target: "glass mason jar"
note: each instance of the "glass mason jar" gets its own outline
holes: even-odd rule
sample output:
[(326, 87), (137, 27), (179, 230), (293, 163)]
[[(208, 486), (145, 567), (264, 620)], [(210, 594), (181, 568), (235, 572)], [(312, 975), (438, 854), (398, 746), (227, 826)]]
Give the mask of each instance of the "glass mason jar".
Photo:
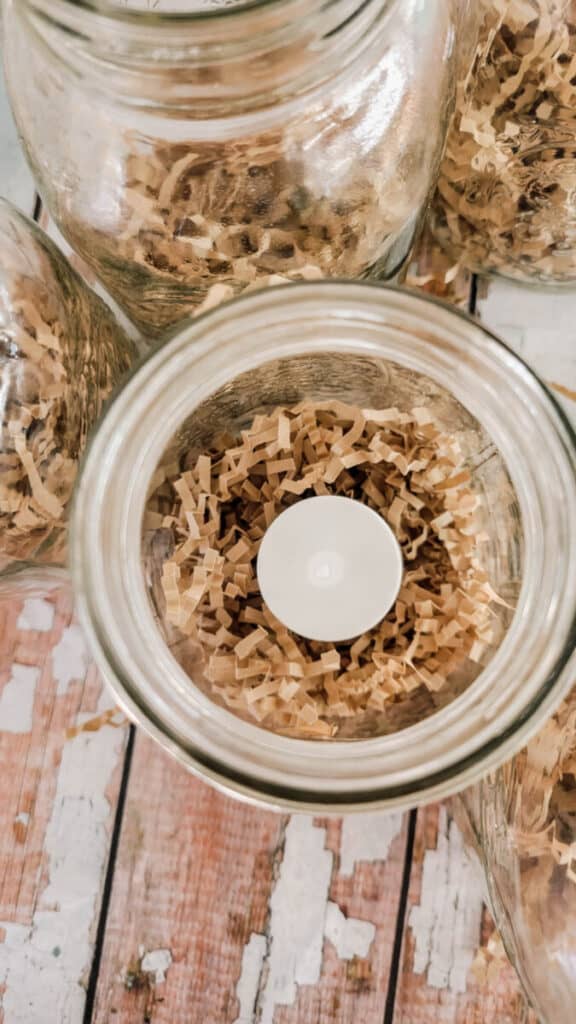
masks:
[(519, 975), (529, 999), (543, 1024), (573, 1024), (576, 981), (576, 693), (574, 689), (543, 728), (514, 759), (464, 794), (461, 803), (471, 827), (474, 845), (485, 871), (492, 910), (507, 952)]
[(196, 0), (125, 3), (118, 0), (79, 4), (70, 0), (6, 0), (5, 8), (6, 74), (14, 115), (43, 199), (66, 239), (96, 272), (108, 290), (145, 333), (157, 333), (191, 313), (244, 290), (279, 280), (331, 276), (391, 278), (402, 267), (436, 175), (454, 92), (457, 23), (463, 16), (454, 0), (270, 0), (221, 6)]
[(573, 0), (478, 0), (477, 12), (481, 19), (480, 38), (471, 73), (460, 77), (455, 111), (432, 210), (432, 229), (438, 241), (452, 255), (474, 271), (498, 274), (531, 284), (574, 285), (576, 279), (576, 10)]
[[(521, 360), (478, 324), (426, 297), (376, 285), (327, 281), (299, 283), (245, 295), (195, 320), (148, 357), (112, 401), (95, 434), (77, 487), (71, 549), (78, 612), (97, 664), (127, 712), (187, 767), (231, 792), (269, 805), (310, 811), (409, 806), (464, 788), (492, 767), (511, 757), (558, 706), (574, 677), (573, 625), (576, 608), (576, 451), (574, 434), (551, 395)], [(187, 469), (224, 437), (232, 444), (258, 415), (303, 401), (344, 403), (388, 412), (426, 408), (441, 427), (446, 444), (459, 447), (479, 512), (478, 532), (469, 533), (468, 551), (482, 566), (493, 593), (491, 642), (481, 658), (464, 657), (442, 688), (420, 685), (386, 703), (372, 718), (353, 718), (339, 735), (323, 740), (281, 734), (237, 713), (214, 696), (196, 642), (167, 621), (166, 558), (173, 550), (172, 488), (186, 495), (194, 485)], [(238, 506), (220, 501), (217, 488), (208, 480), (202, 506), (233, 531)], [(240, 600), (235, 612), (253, 622)], [(456, 616), (475, 614), (467, 602)], [(284, 635), (291, 658), (299, 653)], [(255, 558), (235, 551), (234, 561)], [(346, 661), (346, 644), (335, 652)], [(249, 528), (237, 520), (240, 537)], [(238, 448), (228, 454), (237, 466)]]
[(89, 429), (96, 419), (105, 397), (133, 360), (133, 348), (102, 301), (93, 295), (45, 233), (4, 200), (0, 201), (0, 575), (6, 588), (27, 573), (31, 580), (39, 567), (64, 565), (69, 504), (79, 460)]

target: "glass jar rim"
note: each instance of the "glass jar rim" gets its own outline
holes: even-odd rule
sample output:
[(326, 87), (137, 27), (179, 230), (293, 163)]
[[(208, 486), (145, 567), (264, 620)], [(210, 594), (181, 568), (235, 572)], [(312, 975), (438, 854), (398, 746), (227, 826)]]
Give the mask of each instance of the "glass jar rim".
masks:
[[(537, 535), (546, 517), (537, 514), (553, 511), (546, 475), (523, 436), (536, 411), (539, 415), (540, 456), (557, 460), (549, 468), (564, 491), (555, 507), (560, 533), (576, 514), (576, 437), (559, 406), (533, 372), (497, 338), (464, 314), (422, 294), (377, 285), (327, 281), (299, 283), (245, 295), (191, 322), (139, 365), (113, 401), (92, 440), (77, 488), (70, 546), (79, 615), (99, 667), (125, 710), (191, 769), (243, 797), (274, 806), (310, 811), (410, 806), (459, 790), (517, 751), (565, 695), (573, 680), (576, 609), (576, 536), (558, 566), (546, 563), (546, 538)], [(411, 366), (438, 380), (445, 374), (455, 394), (476, 385), (478, 395), (471, 410), (503, 453), (527, 518), (531, 578), (523, 586), (511, 627), (489, 664), (464, 694), (429, 718), (395, 734), (374, 739), (324, 744), (278, 736), (239, 719), (196, 690), (165, 644), (154, 621), (140, 565), (140, 530), (148, 483), (171, 436), (196, 407), (226, 381), (271, 359), (313, 352), (363, 353)], [(547, 632), (534, 630), (534, 617), (544, 598)], [(320, 339), (302, 338), (304, 322), (320, 329)], [(518, 663), (527, 650), (536, 664)], [(509, 461), (514, 453), (527, 480)]]
[(250, 12), (254, 13), (266, 8), (279, 7), (286, 4), (286, 0), (246, 0), (237, 6), (229, 6), (209, 8), (202, 10), (186, 12), (176, 11), (166, 11), (162, 12), (115, 6), (105, 3), (100, 0), (55, 0), (62, 9), (72, 8), (88, 14), (127, 24), (140, 24), (145, 20), (152, 24), (165, 23), (179, 24), (186, 23), (198, 23), (202, 21), (212, 21)]
[[(126, 26), (158, 28), (159, 24), (168, 27), (173, 26), (177, 29), (186, 25), (197, 26), (229, 23), (264, 13), (286, 12), (292, 7), (296, 9), (302, 6), (302, 0), (245, 0), (237, 5), (217, 7), (191, 11), (162, 11), (114, 6), (98, 0), (25, 0), (38, 8), (46, 7), (46, 12), (50, 11), (50, 18), (56, 23), (58, 12), (68, 12), (80, 17), (87, 17)], [(311, 14), (336, 6), (345, 7), (349, 0), (306, 0), (306, 6)], [(382, 0), (384, 7), (389, 7), (398, 0)]]

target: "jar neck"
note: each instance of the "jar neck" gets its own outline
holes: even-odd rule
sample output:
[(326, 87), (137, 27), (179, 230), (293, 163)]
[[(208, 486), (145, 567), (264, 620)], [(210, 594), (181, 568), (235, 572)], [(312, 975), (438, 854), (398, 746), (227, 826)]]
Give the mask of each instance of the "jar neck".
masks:
[(177, 112), (192, 111), (194, 116), (216, 117), (269, 106), (319, 87), (362, 58), (396, 22), (392, 15), (402, 6), (401, 21), (407, 20), (406, 8), (419, 8), (424, 0), (409, 0), (403, 5), (397, 0), (273, 0), (191, 14), (163, 14), (119, 8), (103, 9), (98, 3), (67, 0), (13, 0), (27, 19), (37, 38), (51, 50), (53, 57), (94, 88), (116, 95), (116, 102)]

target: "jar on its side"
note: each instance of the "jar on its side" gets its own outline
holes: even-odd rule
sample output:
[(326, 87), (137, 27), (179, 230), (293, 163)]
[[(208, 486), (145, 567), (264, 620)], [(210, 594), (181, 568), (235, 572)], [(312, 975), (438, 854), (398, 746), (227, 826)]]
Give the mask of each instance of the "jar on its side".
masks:
[(212, 8), (194, 1), (131, 5), (115, 0), (97, 6), (64, 0), (10, 0), (5, 4), (6, 72), (13, 110), (41, 194), (64, 236), (93, 268), (110, 293), (145, 332), (156, 333), (193, 312), (207, 308), (232, 295), (282, 279), (302, 279), (334, 276), (391, 278), (403, 264), (435, 178), (453, 100), (456, 54), (456, 25), (462, 13), (452, 0), (275, 0)]
[(443, 248), (474, 271), (502, 275), (526, 283), (574, 286), (576, 279), (576, 14), (572, 0), (478, 0), (477, 13), (481, 19), (480, 39), (471, 72), (459, 79), (455, 116), (449, 135), (431, 215), (432, 230)]
[[(265, 805), (307, 811), (407, 807), (463, 789), (519, 750), (564, 697), (574, 675), (573, 627), (576, 615), (576, 438), (550, 393), (512, 352), (475, 322), (436, 302), (402, 290), (348, 282), (307, 282), (245, 295), (195, 320), (146, 359), (109, 406), (95, 433), (77, 490), (71, 549), (78, 611), (99, 668), (127, 712), (186, 766), (219, 786)], [(381, 423), (411, 410), (430, 411), (448, 443), (460, 450), (472, 501), (483, 517), (468, 541), (497, 599), (491, 605), (493, 643), (484, 658), (461, 660), (455, 676), (436, 689), (421, 685), (383, 704), (377, 735), (358, 729), (323, 739), (286, 736), (243, 718), (212, 697), (194, 641), (171, 631), (167, 610), (175, 565), (166, 567), (175, 550), (170, 534), (172, 489), (192, 500), (193, 467), (202, 465), (199, 456), (217, 450), (220, 438), (229, 438), (232, 479), (237, 472), (235, 438), (250, 436), (250, 425), (277, 408), (326, 403), (384, 411)], [(250, 536), (251, 519), (234, 520), (239, 503), (207, 480), (197, 529), (214, 519), (227, 536)], [(239, 542), (234, 561), (256, 558), (253, 547)], [(392, 515), (389, 492), (381, 491), (380, 515)], [(238, 605), (247, 623), (260, 620)], [(304, 499), (314, 492), (305, 473)], [(236, 600), (242, 580), (232, 575)], [(475, 614), (469, 603), (462, 614)]]
[(576, 689), (572, 691), (543, 728), (514, 759), (462, 796), (461, 803), (473, 831), (475, 848), (485, 871), (491, 907), (507, 952), (518, 973), (528, 997), (543, 1024), (572, 1024), (574, 1017), (574, 994), (576, 987)]
[(57, 567), (65, 564), (68, 512), (79, 460), (89, 430), (99, 414), (104, 398), (134, 360), (134, 348), (102, 301), (91, 292), (44, 232), (5, 201), (0, 199), (0, 383), (2, 398), (0, 409), (0, 577), (6, 587), (25, 571), (32, 580), (39, 567)]

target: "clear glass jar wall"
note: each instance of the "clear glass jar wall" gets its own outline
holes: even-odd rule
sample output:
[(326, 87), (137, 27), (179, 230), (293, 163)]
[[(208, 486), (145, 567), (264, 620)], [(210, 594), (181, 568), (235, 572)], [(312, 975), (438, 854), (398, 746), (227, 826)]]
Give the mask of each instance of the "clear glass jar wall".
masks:
[(95, 297), (44, 233), (5, 201), (0, 199), (0, 574), (6, 587), (21, 573), (42, 566), (64, 565), (65, 557), (68, 509), (79, 460), (89, 429), (99, 414), (104, 398), (133, 360), (135, 351), (102, 301)]
[[(351, 283), (319, 282), (267, 290), (240, 298), (198, 319), (150, 356), (114, 400), (94, 437), (77, 493), (72, 548), (78, 608), (98, 665), (127, 711), (184, 764), (230, 790), (271, 805), (303, 810), (407, 806), (461, 789), (516, 752), (554, 709), (570, 684), (574, 658), (571, 635), (576, 599), (576, 550), (573, 527), (576, 504), (574, 436), (548, 392), (519, 360), (478, 325), (436, 303), (401, 291)], [(167, 591), (159, 585), (160, 569), (172, 549), (170, 509), (150, 502), (159, 488), (195, 486), (189, 471), (222, 433), (233, 439), (260, 414), (302, 401), (351, 403), (374, 409), (427, 407), (463, 450), (473, 490), (480, 496), (483, 521), (475, 546), (498, 600), (493, 606), (494, 644), (478, 664), (467, 658), (443, 691), (421, 687), (387, 702), (368, 730), (359, 715), (327, 742), (281, 734), (243, 717), (213, 698), (196, 648), (167, 621)], [(547, 628), (533, 629), (544, 608)], [(215, 488), (209, 502), (224, 508)]]
[(145, 331), (158, 332), (193, 311), (206, 308), (236, 293), (284, 278), (394, 276), (405, 259), (436, 174), (453, 97), (457, 26), (463, 37), (463, 7), (450, 0), (274, 0), (221, 7), (195, 2), (77, 4), (67, 0), (7, 0), (5, 8), (6, 72), (15, 117), (44, 200), (65, 237), (99, 275), (112, 295)]
[(471, 72), (460, 77), (454, 121), (450, 131), (432, 211), (433, 234), (455, 260), (460, 259), (474, 271), (496, 273), (529, 283), (574, 285), (576, 281), (576, 149), (574, 141), (576, 124), (576, 6), (572, 0), (478, 0), (476, 13), (481, 22), (480, 38)]
[(532, 741), (511, 761), (463, 795), (461, 803), (472, 829), (474, 845), (485, 871), (492, 910), (507, 952), (517, 971), (528, 996), (543, 1024), (573, 1024), (576, 979), (576, 688)]

